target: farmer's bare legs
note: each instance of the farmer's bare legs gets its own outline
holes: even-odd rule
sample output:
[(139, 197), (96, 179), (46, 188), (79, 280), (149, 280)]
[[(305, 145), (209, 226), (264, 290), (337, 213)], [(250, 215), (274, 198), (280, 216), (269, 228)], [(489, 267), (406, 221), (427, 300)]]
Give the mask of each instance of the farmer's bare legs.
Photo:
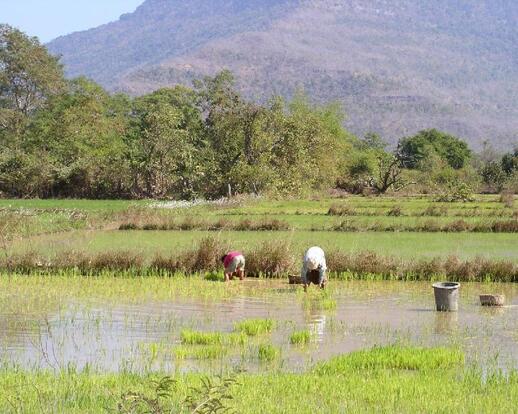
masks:
[(244, 275), (244, 271), (241, 267), (240, 269), (237, 269), (236, 274), (242, 282), (243, 279), (244, 281), (245, 273)]

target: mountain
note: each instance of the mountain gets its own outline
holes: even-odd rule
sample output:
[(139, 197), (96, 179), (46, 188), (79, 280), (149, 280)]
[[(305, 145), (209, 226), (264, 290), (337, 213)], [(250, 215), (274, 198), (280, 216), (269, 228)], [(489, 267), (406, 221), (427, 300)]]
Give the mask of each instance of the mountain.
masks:
[(264, 100), (274, 94), (289, 96), (301, 88), (317, 101), (340, 100), (348, 115), (347, 126), (358, 135), (372, 130), (391, 140), (424, 128), (435, 127), (461, 136), (477, 146), (486, 138), (501, 148), (518, 142), (518, 2), (513, 0), (147, 0), (134, 13), (123, 15), (118, 21), (89, 30), (58, 38), (47, 45), (53, 53), (61, 55), (69, 76), (87, 75), (111, 90), (139, 94), (177, 83), (190, 84), (192, 79), (227, 68), (236, 74), (239, 88), (250, 98)]

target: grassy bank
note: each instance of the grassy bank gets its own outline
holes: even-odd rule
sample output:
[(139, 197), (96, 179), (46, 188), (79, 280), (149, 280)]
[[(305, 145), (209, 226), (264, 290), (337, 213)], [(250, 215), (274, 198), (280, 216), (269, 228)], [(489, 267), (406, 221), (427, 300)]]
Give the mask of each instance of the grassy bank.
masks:
[[(129, 373), (111, 374), (100, 374), (89, 372), (76, 372), (72, 369), (60, 372), (26, 372), (12, 368), (0, 369), (0, 387), (4, 390), (0, 395), (0, 411), (5, 412), (37, 413), (41, 412), (68, 413), (116, 412), (192, 413), (201, 404), (217, 406), (219, 401), (221, 405), (236, 413), (394, 412), (492, 412), (497, 407), (498, 412), (513, 412), (518, 402), (518, 373), (512, 372), (505, 375), (497, 372), (484, 376), (478, 367), (465, 367), (463, 354), (459, 350), (448, 348), (434, 348), (428, 349), (397, 346), (390, 346), (340, 356), (317, 365), (300, 374), (283, 373), (230, 375), (231, 380), (226, 383), (217, 378), (208, 378), (193, 374), (185, 375), (173, 374), (169, 381), (162, 378), (165, 374), (137, 375)], [(201, 380), (211, 385), (205, 388)], [(157, 397), (157, 380), (160, 386)], [(127, 410), (133, 404), (134, 411)], [(232, 399), (221, 398), (226, 395)]]

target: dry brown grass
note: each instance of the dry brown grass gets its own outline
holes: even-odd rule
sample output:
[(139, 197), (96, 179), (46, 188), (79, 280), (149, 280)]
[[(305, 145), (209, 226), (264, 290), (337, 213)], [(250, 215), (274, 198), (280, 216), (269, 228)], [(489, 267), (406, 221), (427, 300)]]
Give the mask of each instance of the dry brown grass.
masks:
[(214, 222), (210, 222), (196, 217), (188, 216), (181, 221), (177, 221), (173, 219), (165, 217), (159, 218), (155, 218), (151, 221), (143, 223), (141, 222), (124, 222), (119, 226), (119, 230), (143, 230), (156, 231), (160, 230), (169, 231), (191, 231), (195, 230), (210, 231), (228, 230), (241, 231), (285, 231), (291, 229), (290, 225), (285, 221), (277, 219), (268, 219), (256, 220), (246, 219), (236, 222), (230, 220), (226, 218), (220, 218)]
[(296, 260), (290, 244), (286, 242), (273, 240), (275, 241), (268, 241), (255, 249), (247, 253), (246, 257), (247, 265), (247, 273), (252, 276), (280, 277), (296, 270)]
[[(132, 252), (106, 252), (88, 255), (73, 251), (65, 252), (51, 259), (43, 257), (31, 252), (0, 258), (0, 271), (23, 274), (31, 274), (65, 272), (84, 275), (96, 275), (107, 272), (138, 276), (149, 275), (171, 276), (177, 274), (189, 275), (217, 271), (223, 269), (219, 258), (228, 250), (219, 239), (209, 236), (203, 240), (192, 250), (169, 256), (157, 255), (147, 265), (139, 254)], [(479, 257), (467, 260), (463, 260), (456, 256), (430, 258), (407, 262), (393, 256), (383, 256), (371, 251), (348, 253), (341, 251), (328, 251), (326, 255), (329, 272), (335, 278), (354, 279), (427, 280), (442, 278), (454, 281), (485, 281), (518, 282), (518, 265), (510, 261), (502, 260), (491, 260)], [(290, 245), (284, 241), (270, 241), (255, 249), (245, 253), (248, 275), (279, 278), (298, 271), (301, 264), (301, 257), (297, 257)]]
[(505, 207), (509, 208), (513, 208), (514, 206), (514, 193), (511, 191), (502, 191), (500, 195), (500, 201)]
[(353, 216), (357, 215), (357, 212), (351, 207), (344, 204), (332, 204), (329, 209), (327, 214), (330, 216)]

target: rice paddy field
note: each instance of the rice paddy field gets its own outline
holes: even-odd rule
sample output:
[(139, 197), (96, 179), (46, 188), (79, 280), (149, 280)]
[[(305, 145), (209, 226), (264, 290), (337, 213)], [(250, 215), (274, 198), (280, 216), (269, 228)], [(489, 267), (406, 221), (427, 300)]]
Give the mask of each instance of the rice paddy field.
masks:
[[(493, 196), (479, 196), (471, 203), (439, 203), (430, 196), (373, 198), (355, 197), (281, 201), (256, 199), (188, 203), (145, 201), (36, 200), (0, 200), (0, 412), (27, 413), (195, 413), (224, 412), (248, 413), (443, 412), (515, 412), (518, 404), (518, 220), (516, 203)], [(329, 252), (330, 282), (325, 292), (312, 288), (306, 295), (300, 286), (287, 284), (287, 274), (297, 274), (305, 248), (318, 244)], [(243, 249), (252, 277), (225, 285), (217, 257), (228, 248)], [(459, 312), (435, 312), (431, 280), (461, 280)], [(483, 293), (505, 294), (507, 306), (496, 308), (480, 307), (479, 295)]]

